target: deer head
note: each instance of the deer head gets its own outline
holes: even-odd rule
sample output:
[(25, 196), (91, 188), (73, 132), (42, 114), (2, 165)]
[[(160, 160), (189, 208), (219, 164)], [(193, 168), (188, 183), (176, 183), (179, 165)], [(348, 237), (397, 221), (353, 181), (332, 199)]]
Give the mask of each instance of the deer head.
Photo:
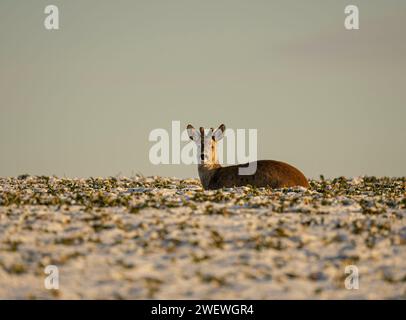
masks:
[(217, 142), (223, 138), (225, 129), (225, 125), (223, 124), (216, 129), (211, 128), (208, 130), (206, 135), (203, 127), (200, 128), (198, 132), (190, 123), (187, 127), (187, 131), (190, 138), (192, 140), (197, 144), (199, 157), (198, 160), (199, 164), (205, 164), (209, 165), (214, 164), (218, 164), (217, 149)]

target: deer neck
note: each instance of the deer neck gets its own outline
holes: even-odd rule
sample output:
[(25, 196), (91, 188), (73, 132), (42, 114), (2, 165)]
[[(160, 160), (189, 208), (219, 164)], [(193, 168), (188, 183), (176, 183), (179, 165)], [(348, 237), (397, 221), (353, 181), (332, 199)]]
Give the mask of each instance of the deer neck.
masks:
[[(215, 173), (221, 166), (219, 163), (217, 155), (217, 148), (216, 141), (215, 141), (210, 138), (211, 143), (210, 150), (210, 151), (199, 164), (198, 167), (198, 174), (204, 189), (208, 189), (208, 187), (212, 178)], [(203, 139), (202, 141), (202, 151), (203, 149)]]
[(221, 165), (217, 163), (204, 163), (198, 165), (198, 174), (204, 189), (207, 189), (208, 186), (212, 177), (217, 170), (217, 169), (221, 167)]

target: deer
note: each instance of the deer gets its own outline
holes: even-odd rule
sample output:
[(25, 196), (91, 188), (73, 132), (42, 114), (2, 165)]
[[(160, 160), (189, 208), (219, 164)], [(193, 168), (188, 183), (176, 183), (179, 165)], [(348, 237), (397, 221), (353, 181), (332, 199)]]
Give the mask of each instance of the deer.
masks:
[[(201, 126), (198, 132), (190, 123), (187, 127), (187, 131), (189, 138), (197, 144), (198, 150), (198, 174), (204, 190), (214, 190), (224, 188), (240, 187), (243, 186), (262, 187), (274, 189), (288, 187), (300, 187), (310, 188), (309, 182), (301, 171), (289, 164), (280, 161), (272, 160), (261, 160), (247, 163), (228, 166), (221, 166), (218, 160), (217, 149), (217, 143), (224, 137), (225, 125), (221, 124), (217, 129), (210, 128), (205, 135), (205, 129)], [(257, 168), (253, 174), (240, 174), (242, 169), (250, 167)]]

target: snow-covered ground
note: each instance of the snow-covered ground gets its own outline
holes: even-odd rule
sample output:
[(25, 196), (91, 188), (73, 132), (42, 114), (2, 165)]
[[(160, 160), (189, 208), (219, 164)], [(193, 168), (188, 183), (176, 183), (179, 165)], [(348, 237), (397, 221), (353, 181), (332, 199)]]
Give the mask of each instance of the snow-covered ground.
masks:
[[(185, 299), (275, 299), (292, 298), (307, 299), (406, 298), (406, 178), (385, 178), (363, 177), (351, 179), (313, 180), (311, 189), (290, 189), (270, 190), (245, 187), (213, 191), (203, 191), (198, 180), (154, 177), (74, 179), (50, 177), (21, 176), (17, 178), (0, 178), (0, 298), (5, 299), (82, 299), (138, 299), (142, 298)], [(49, 265), (57, 265), (59, 273), (59, 290), (48, 290), (43, 283), (48, 275), (43, 270)], [(359, 289), (347, 289), (345, 283), (355, 284), (356, 270), (359, 274)]]

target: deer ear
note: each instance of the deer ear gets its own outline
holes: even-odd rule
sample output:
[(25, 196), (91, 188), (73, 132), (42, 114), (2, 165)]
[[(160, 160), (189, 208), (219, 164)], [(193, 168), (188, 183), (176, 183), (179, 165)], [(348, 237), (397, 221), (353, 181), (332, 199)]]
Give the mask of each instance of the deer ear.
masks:
[(224, 137), (225, 125), (223, 124), (221, 125), (213, 132), (213, 136), (212, 136), (215, 141), (219, 141), (220, 140)]
[(200, 138), (200, 136), (199, 132), (197, 132), (193, 126), (189, 124), (187, 127), (187, 132), (188, 134), (190, 139), (196, 142), (198, 142)]

